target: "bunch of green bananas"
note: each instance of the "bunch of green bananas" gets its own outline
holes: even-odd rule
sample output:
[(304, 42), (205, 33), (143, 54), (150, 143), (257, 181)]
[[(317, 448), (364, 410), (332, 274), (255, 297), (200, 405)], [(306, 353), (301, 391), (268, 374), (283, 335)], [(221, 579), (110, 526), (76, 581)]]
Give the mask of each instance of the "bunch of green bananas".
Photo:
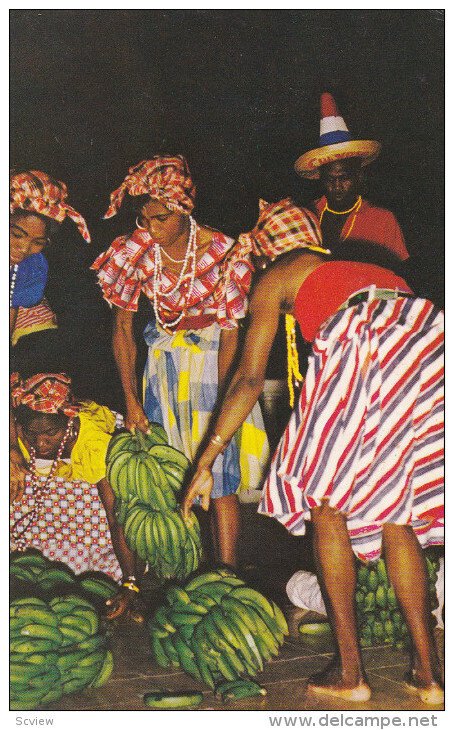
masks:
[[(359, 562), (357, 572), (356, 605), (361, 647), (369, 647), (376, 644), (390, 644), (397, 648), (403, 648), (409, 645), (409, 633), (398, 604), (394, 590), (389, 581), (384, 560), (380, 558), (377, 562), (365, 564)], [(431, 603), (434, 609), (437, 601), (435, 585), (440, 562), (436, 556), (426, 550), (426, 562), (428, 571)]]
[(113, 668), (113, 656), (106, 646), (106, 638), (100, 628), (98, 615), (93, 605), (81, 596), (71, 594), (54, 598), (49, 602), (33, 596), (13, 599), (10, 605), (10, 675), (11, 709), (27, 710), (46, 705), (59, 699), (62, 695), (80, 690), (88, 686), (100, 686), (106, 682)]
[(118, 521), (123, 527), (126, 541), (131, 549), (152, 568), (157, 576), (164, 579), (171, 578), (183, 579), (198, 568), (201, 552), (201, 544), (199, 524), (195, 515), (188, 521), (184, 520), (177, 501), (189, 463), (182, 453), (168, 445), (165, 430), (158, 424), (150, 424), (150, 434), (145, 435), (139, 431), (134, 435), (127, 433), (119, 433), (111, 439), (106, 458), (108, 479), (116, 496), (116, 512)]
[(18, 595), (27, 592), (42, 595), (56, 595), (67, 589), (81, 594), (96, 603), (102, 603), (108, 598), (112, 597), (118, 589), (117, 584), (109, 577), (101, 572), (89, 572), (77, 575), (65, 563), (48, 559), (42, 553), (35, 549), (29, 549), (24, 552), (13, 552), (10, 557), (10, 573), (11, 595)]
[(243, 581), (226, 568), (195, 576), (185, 587), (171, 586), (166, 593), (166, 602), (157, 609), (149, 623), (152, 652), (160, 667), (180, 667), (195, 679), (204, 682), (213, 689), (221, 681), (237, 682), (244, 673), (252, 677), (263, 669), (263, 662), (277, 655), (288, 630), (286, 621), (279, 607), (273, 602), (268, 601), (262, 594), (246, 585)]

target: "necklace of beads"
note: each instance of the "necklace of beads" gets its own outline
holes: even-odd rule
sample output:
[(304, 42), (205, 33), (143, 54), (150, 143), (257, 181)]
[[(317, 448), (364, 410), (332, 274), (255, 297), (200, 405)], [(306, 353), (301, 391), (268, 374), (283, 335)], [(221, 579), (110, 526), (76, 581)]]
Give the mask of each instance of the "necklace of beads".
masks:
[(358, 196), (357, 200), (351, 208), (347, 210), (341, 211), (336, 211), (328, 207), (327, 201), (321, 213), (319, 221), (321, 225), (324, 213), (327, 211), (330, 213), (337, 215), (346, 215), (351, 213), (355, 213), (354, 214), (351, 224), (347, 232), (343, 238), (343, 240), (348, 238), (354, 226), (357, 215), (361, 207), (362, 203), (362, 196)]
[(14, 306), (13, 305), (13, 296), (15, 288), (17, 276), (18, 268), (18, 264), (14, 264), (12, 268), (12, 276), (10, 284), (10, 307)]
[[(50, 471), (45, 481), (41, 481), (36, 470), (36, 451), (32, 447), (30, 450), (30, 460), (29, 464), (31, 479), (31, 485), (33, 492), (35, 503), (32, 509), (27, 513), (19, 517), (15, 522), (11, 530), (13, 539), (19, 551), (25, 550), (27, 546), (27, 541), (25, 537), (26, 529), (37, 519), (39, 514), (42, 509), (47, 493), (48, 486), (53, 478), (68, 439), (72, 431), (74, 419), (70, 417), (65, 433), (61, 442), (56, 456), (51, 466)], [(19, 530), (19, 524), (24, 522)]]
[[(161, 299), (170, 297), (180, 290), (185, 280), (190, 280), (186, 287), (186, 291), (182, 294), (185, 304), (191, 298), (194, 288), (196, 266), (197, 240), (197, 225), (194, 219), (190, 215), (190, 231), (185, 255), (181, 262), (183, 263), (182, 267), (175, 286), (167, 292), (162, 292), (162, 274), (163, 270), (162, 255), (163, 250), (159, 244), (155, 244), (153, 248), (154, 259), (153, 282), (153, 307), (156, 320), (160, 325), (166, 328), (175, 328), (185, 315), (184, 309), (177, 317), (169, 322), (161, 319), (160, 312), (162, 309)], [(172, 259), (175, 263), (181, 263)]]

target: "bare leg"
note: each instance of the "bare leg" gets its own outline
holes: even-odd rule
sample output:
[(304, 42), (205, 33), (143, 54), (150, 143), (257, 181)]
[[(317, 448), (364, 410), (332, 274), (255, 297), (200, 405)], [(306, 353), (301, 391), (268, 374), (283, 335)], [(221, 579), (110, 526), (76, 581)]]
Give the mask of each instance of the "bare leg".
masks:
[(421, 547), (412, 528), (405, 525), (385, 524), (383, 528), (383, 546), (388, 575), (405, 618), (412, 640), (412, 667), (410, 683), (423, 701), (432, 704), (443, 703), (443, 694), (441, 678), (441, 670), (434, 639), (430, 624), (430, 611), (428, 581), (425, 561)]
[(352, 701), (367, 701), (370, 697), (370, 690), (362, 663), (356, 620), (355, 603), (356, 571), (354, 558), (344, 516), (337, 512), (325, 502), (311, 511), (314, 528), (314, 552), (318, 575), (326, 606), (329, 620), (335, 636), (338, 652), (337, 661), (322, 673), (313, 676), (309, 681), (308, 689), (319, 694), (327, 694)]
[(239, 503), (236, 494), (226, 495), (212, 500), (212, 511), (211, 516), (216, 554), (216, 558), (221, 562), (232, 567), (237, 567), (237, 547), (240, 530), (240, 516)]

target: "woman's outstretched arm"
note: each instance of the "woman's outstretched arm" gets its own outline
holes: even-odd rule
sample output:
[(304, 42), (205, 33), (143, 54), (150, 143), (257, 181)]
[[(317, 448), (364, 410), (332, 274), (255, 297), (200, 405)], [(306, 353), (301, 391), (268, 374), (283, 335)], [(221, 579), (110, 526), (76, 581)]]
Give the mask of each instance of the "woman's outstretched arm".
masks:
[(208, 509), (212, 485), (211, 467), (215, 459), (247, 417), (263, 390), (267, 363), (272, 344), (277, 331), (282, 298), (278, 271), (270, 270), (260, 281), (253, 293), (250, 306), (250, 320), (240, 361), (233, 375), (221, 404), (219, 413), (207, 436), (207, 445), (197, 460), (195, 473), (188, 488), (183, 505), (184, 512), (187, 517), (196, 497), (202, 496), (202, 508)]

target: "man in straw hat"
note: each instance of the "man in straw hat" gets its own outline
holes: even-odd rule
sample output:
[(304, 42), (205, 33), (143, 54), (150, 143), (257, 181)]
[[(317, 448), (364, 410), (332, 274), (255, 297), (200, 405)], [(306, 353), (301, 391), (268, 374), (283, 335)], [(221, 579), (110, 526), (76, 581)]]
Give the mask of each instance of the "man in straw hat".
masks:
[(335, 255), (341, 251), (342, 243), (345, 239), (371, 243), (386, 249), (399, 259), (406, 260), (409, 256), (401, 230), (395, 216), (388, 210), (372, 205), (360, 195), (363, 178), (363, 168), (374, 160), (380, 152), (381, 146), (378, 141), (353, 139), (343, 119), (339, 114), (333, 95), (325, 92), (321, 96), (320, 144), (318, 148), (310, 150), (298, 158), (295, 164), (296, 172), (307, 179), (320, 179), (324, 192), (324, 196), (315, 202), (315, 209), (319, 218), (324, 242)]

